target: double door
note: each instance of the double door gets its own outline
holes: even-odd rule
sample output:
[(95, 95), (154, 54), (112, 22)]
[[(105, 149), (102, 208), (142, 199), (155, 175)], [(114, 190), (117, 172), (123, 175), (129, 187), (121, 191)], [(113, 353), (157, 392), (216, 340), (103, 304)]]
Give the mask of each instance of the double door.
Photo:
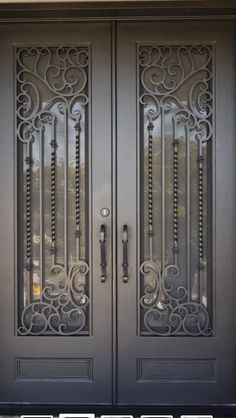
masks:
[(0, 78), (1, 92), (1, 147), (0, 162), (1, 202), (1, 269), (0, 292), (1, 365), (0, 396), (2, 403), (60, 404), (193, 405), (234, 404), (236, 380), (235, 339), (235, 282), (234, 277), (235, 221), (234, 30), (232, 24), (186, 23), (117, 23), (116, 27), (108, 23), (35, 24), (2, 26)]

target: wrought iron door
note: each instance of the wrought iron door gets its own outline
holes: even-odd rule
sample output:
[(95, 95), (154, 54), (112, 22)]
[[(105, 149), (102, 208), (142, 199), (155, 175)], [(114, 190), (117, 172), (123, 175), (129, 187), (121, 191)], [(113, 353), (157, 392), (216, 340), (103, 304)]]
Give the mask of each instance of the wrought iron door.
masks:
[[(1, 28), (1, 124), (2, 128), (1, 145), (1, 218), (4, 240), (1, 255), (2, 270), (1, 281), (1, 330), (2, 336), (0, 397), (2, 402), (59, 403), (89, 404), (94, 403), (110, 403), (112, 398), (111, 337), (111, 248), (106, 248), (106, 278), (101, 270), (100, 246), (107, 245), (101, 242), (101, 227), (111, 234), (111, 217), (101, 217), (100, 208), (111, 206), (111, 171), (110, 156), (111, 152), (110, 53), (110, 24), (65, 25), (27, 25), (13, 31), (11, 26)], [(102, 165), (104, 148), (107, 152), (106, 163)]]
[[(233, 404), (235, 400), (235, 372), (236, 366), (234, 348), (235, 340), (234, 331), (235, 305), (233, 299), (234, 278), (232, 249), (235, 244), (233, 228), (235, 221), (233, 198), (235, 187), (234, 113), (232, 87), (234, 83), (234, 48), (232, 25), (186, 24), (149, 23), (145, 24), (133, 24), (119, 23), (118, 28), (117, 73), (118, 179), (118, 238), (119, 244), (118, 263), (121, 270), (118, 281), (118, 307), (126, 307), (118, 310), (119, 335), (118, 340), (118, 400), (122, 403), (155, 404)], [(125, 225), (126, 240), (122, 241), (122, 231)], [(124, 275), (121, 263), (126, 270)]]
[(117, 43), (115, 47), (110, 23), (22, 25), (1, 27), (0, 47), (2, 59), (0, 66), (1, 106), (0, 200), (1, 228), (0, 327), (2, 340), (0, 354), (0, 403), (65, 404), (167, 404), (235, 404), (235, 374), (234, 293), (235, 204), (234, 41), (232, 24), (197, 24), (117, 23)]

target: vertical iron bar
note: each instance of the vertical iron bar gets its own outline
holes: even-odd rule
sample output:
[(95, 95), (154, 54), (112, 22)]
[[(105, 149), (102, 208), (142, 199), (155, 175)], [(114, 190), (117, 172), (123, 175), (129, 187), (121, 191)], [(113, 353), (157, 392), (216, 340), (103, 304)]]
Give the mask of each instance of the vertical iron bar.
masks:
[(161, 170), (162, 172), (161, 177), (162, 191), (161, 189), (162, 199), (162, 272), (164, 271), (165, 267), (165, 141), (164, 120), (164, 111), (162, 107), (161, 112)]
[(189, 128), (186, 124), (185, 126), (185, 130), (186, 152), (186, 211), (187, 215), (186, 220), (186, 268), (188, 297), (188, 302), (192, 301), (191, 300), (191, 291), (192, 291), (191, 287), (190, 266), (190, 180), (191, 182), (190, 175), (190, 147)]
[(68, 110), (66, 106), (65, 110), (64, 131), (64, 263), (65, 271), (67, 271), (68, 265)]
[(32, 235), (31, 231), (32, 223), (32, 192), (31, 188), (32, 184), (32, 144), (29, 142), (27, 142), (27, 151), (26, 155), (25, 162), (27, 166), (26, 171), (26, 256), (27, 260), (26, 265), (26, 269), (28, 272), (29, 303), (31, 303), (33, 299), (33, 294), (32, 289), (33, 285), (32, 280), (32, 271), (33, 267), (32, 256)]
[(198, 224), (199, 246), (199, 303), (202, 303), (203, 289), (203, 271), (204, 267), (203, 260), (204, 251), (203, 240), (203, 156), (202, 143), (203, 142), (199, 141), (199, 146), (198, 167), (198, 198), (199, 206), (198, 210), (199, 212), (198, 216), (199, 216)]
[(150, 120), (147, 128), (148, 132), (148, 201), (149, 227), (148, 231), (149, 237), (149, 250), (150, 260), (152, 260), (153, 256), (153, 132), (154, 126), (152, 122)]
[(75, 197), (76, 203), (75, 201), (76, 213), (76, 228), (75, 232), (76, 242), (76, 256), (77, 262), (80, 258), (80, 238), (81, 234), (80, 227), (80, 142), (81, 126), (80, 121), (81, 123), (81, 117), (82, 115), (80, 114), (77, 119), (75, 126), (74, 126), (76, 131), (75, 152)]
[(57, 146), (58, 146), (56, 141), (55, 122), (53, 122), (52, 129), (52, 138), (50, 143), (51, 147), (51, 246), (52, 262), (52, 266), (56, 264), (56, 254), (57, 250), (56, 245), (56, 166), (57, 158), (56, 152)]
[(44, 125), (40, 130), (40, 145), (39, 156), (40, 184), (40, 197), (39, 195), (40, 201), (40, 301), (42, 301), (42, 291), (44, 284), (44, 265), (45, 267), (44, 258), (44, 128), (45, 130)]
[(173, 249), (174, 255), (174, 263), (177, 267), (178, 259), (177, 261), (178, 255), (178, 149), (179, 141), (175, 136), (175, 132), (174, 130), (173, 151), (173, 203), (173, 215), (174, 237), (174, 245)]

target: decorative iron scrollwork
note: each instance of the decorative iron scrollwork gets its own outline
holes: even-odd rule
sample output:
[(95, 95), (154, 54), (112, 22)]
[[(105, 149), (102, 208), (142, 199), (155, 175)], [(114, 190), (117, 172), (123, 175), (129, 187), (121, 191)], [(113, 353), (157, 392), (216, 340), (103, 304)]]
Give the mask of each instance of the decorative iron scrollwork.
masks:
[(63, 265), (54, 265), (51, 270), (52, 274), (57, 276), (57, 280), (46, 285), (43, 290), (43, 298), (44, 302), (38, 302), (32, 303), (25, 307), (21, 316), (21, 324), (18, 331), (20, 335), (41, 335), (50, 330), (52, 333), (60, 335), (74, 335), (79, 334), (86, 324), (86, 318), (84, 309), (89, 303), (88, 297), (85, 293), (85, 288), (80, 283), (80, 276), (85, 277), (88, 273), (89, 269), (88, 264), (84, 261), (77, 261), (70, 266), (68, 273)]
[[(16, 49), (17, 85), (16, 109), (17, 125), (17, 138), (19, 150), (19, 155), (25, 154), (26, 176), (22, 167), (22, 177), (25, 181), (25, 213), (21, 213), (23, 224), (25, 216), (25, 232), (26, 249), (24, 253), (26, 260), (24, 272), (20, 272), (29, 289), (26, 297), (23, 284), (24, 302), (20, 314), (19, 326), (18, 331), (19, 335), (78, 335), (82, 333), (89, 333), (89, 284), (88, 279), (89, 265), (81, 256), (81, 235), (85, 236), (85, 230), (81, 231), (81, 132), (87, 136), (86, 129), (89, 98), (89, 46), (34, 47), (20, 47)], [(37, 222), (32, 209), (33, 182), (35, 171), (33, 153), (39, 148), (40, 157), (39, 164), (39, 172), (40, 262), (40, 289), (38, 296), (33, 293), (35, 263), (34, 256), (34, 242), (36, 238), (33, 231), (33, 224)], [(45, 241), (48, 237), (49, 231), (45, 236), (45, 198), (44, 194), (45, 184), (45, 148), (48, 142), (51, 148), (50, 165), (50, 178), (51, 210), (50, 214), (51, 224), (51, 244), (49, 250), (51, 254), (51, 266), (48, 278), (44, 277), (45, 265)], [(71, 169), (74, 174), (74, 194), (75, 214), (74, 219), (76, 251), (74, 258), (68, 253), (68, 205), (67, 201), (69, 192), (68, 179), (68, 147), (74, 137), (74, 164)], [(64, 225), (64, 262), (58, 261), (58, 236), (57, 232), (58, 220), (57, 213), (58, 197), (57, 182), (58, 168), (57, 162), (63, 151), (64, 158), (64, 217), (62, 221)], [(24, 245), (24, 238), (20, 235), (20, 246)], [(24, 194), (24, 190), (20, 190), (19, 194), (21, 199)], [(64, 143), (62, 152), (60, 149), (62, 140)], [(74, 133), (70, 130), (73, 122)], [(22, 293), (22, 281), (20, 287)]]
[[(144, 241), (141, 256), (143, 260), (140, 266), (140, 308), (141, 316), (140, 331), (141, 335), (171, 336), (171, 335), (208, 336), (213, 334), (211, 315), (208, 307), (209, 291), (212, 287), (210, 282), (211, 278), (207, 276), (207, 265), (210, 264), (209, 255), (204, 247), (208, 232), (208, 207), (207, 187), (213, 185), (209, 179), (209, 168), (203, 167), (206, 160), (210, 168), (211, 155), (207, 147), (207, 142), (212, 142), (213, 130), (212, 122), (213, 106), (212, 82), (213, 78), (212, 56), (214, 48), (210, 45), (175, 45), (158, 45), (144, 46), (140, 44), (138, 48), (139, 65), (138, 74), (140, 82), (139, 97), (141, 120), (143, 124), (140, 128), (144, 159), (141, 165), (145, 191), (141, 192), (142, 199), (147, 200), (141, 213), (142, 234)], [(166, 166), (168, 161), (172, 161), (172, 183), (170, 186), (170, 176)], [(191, 246), (198, 249), (198, 264), (193, 259)], [(196, 215), (193, 208), (198, 208), (197, 221), (198, 227), (193, 226)], [(166, 234), (171, 225), (172, 231), (171, 238)], [(161, 215), (155, 217), (153, 209)], [(160, 197), (154, 201), (154, 193)], [(193, 267), (196, 263), (197, 266), (193, 274)], [(172, 141), (172, 152), (169, 145)], [(143, 212), (148, 210), (148, 216)], [(168, 194), (172, 197), (168, 201)], [(198, 182), (195, 188), (196, 177)]]

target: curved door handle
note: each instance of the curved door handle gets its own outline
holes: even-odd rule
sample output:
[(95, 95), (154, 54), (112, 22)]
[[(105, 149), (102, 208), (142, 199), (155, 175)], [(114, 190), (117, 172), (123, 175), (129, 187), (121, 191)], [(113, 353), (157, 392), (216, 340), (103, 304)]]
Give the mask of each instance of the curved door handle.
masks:
[(128, 227), (129, 226), (125, 225), (123, 227), (123, 237), (122, 241), (123, 245), (123, 261), (122, 265), (123, 269), (123, 282), (126, 283), (128, 282)]
[(100, 230), (100, 240), (101, 258), (101, 265), (100, 263), (101, 269), (101, 282), (105, 282), (107, 277), (106, 276), (106, 265), (107, 267), (106, 258), (106, 250), (105, 246), (106, 236), (106, 228), (104, 224), (102, 224)]

